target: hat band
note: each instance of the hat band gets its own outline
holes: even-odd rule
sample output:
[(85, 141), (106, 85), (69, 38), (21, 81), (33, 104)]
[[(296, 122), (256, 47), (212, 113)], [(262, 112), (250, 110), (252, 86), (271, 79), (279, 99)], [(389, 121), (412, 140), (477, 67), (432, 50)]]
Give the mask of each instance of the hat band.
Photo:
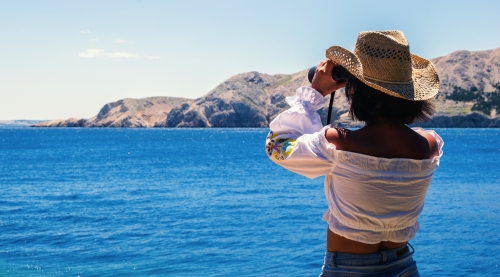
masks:
[(362, 76), (366, 79), (378, 82), (386, 83), (391, 84), (401, 85), (412, 84), (413, 82), (412, 78), (410, 81), (398, 82), (383, 80), (371, 77), (366, 76)]

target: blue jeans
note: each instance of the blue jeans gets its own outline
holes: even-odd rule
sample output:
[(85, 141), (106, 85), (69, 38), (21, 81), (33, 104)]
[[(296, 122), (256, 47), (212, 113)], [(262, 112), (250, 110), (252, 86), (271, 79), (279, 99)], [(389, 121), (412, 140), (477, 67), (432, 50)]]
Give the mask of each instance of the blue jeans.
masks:
[(355, 254), (336, 252), (326, 252), (325, 259), (320, 277), (335, 276), (358, 277), (373, 277), (377, 276), (392, 277), (420, 277), (417, 269), (416, 262), (412, 259), (413, 252), (410, 252), (408, 246), (382, 251), (370, 254)]

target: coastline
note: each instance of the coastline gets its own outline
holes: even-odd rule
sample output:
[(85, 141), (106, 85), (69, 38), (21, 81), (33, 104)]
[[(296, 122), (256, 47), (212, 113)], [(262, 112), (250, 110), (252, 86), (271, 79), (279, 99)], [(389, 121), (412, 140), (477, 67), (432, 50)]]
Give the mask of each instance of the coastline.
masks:
[[(430, 121), (411, 124), (410, 127), (439, 128), (500, 128), (500, 117), (489, 117), (483, 114), (476, 112), (465, 115), (438, 115), (433, 117)], [(16, 124), (14, 119), (11, 124), (1, 124), (6, 121), (0, 121), (0, 128), (5, 127), (23, 127), (46, 128), (165, 128), (169, 129), (174, 128), (259, 128), (267, 128), (267, 126), (239, 126), (235, 125), (229, 126), (183, 126), (179, 127), (159, 126), (143, 126), (145, 125), (137, 126), (131, 125), (127, 126), (123, 126), (110, 125), (106, 126), (98, 125), (86, 125), (86, 119), (71, 119), (69, 120), (61, 120), (43, 121), (30, 120), (31, 122), (36, 121), (36, 124), (30, 123), (32, 124), (25, 123), (29, 120), (23, 120)], [(358, 128), (364, 125), (360, 122), (354, 122), (340, 117), (338, 120), (334, 120), (332, 125), (337, 127), (352, 128)], [(326, 117), (322, 117), (323, 124), (326, 125)]]

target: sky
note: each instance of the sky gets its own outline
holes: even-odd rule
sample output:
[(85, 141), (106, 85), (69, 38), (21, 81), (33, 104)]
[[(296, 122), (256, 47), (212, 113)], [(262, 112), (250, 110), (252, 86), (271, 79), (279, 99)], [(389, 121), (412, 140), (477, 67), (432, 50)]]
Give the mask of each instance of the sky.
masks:
[(479, 51), (500, 47), (500, 1), (405, 0), (293, 1), (230, 0), (198, 1), (185, 0), (177, 1), (122, 0), (118, 1), (46, 1), (0, 0), (0, 120), (35, 119), (40, 120), (93, 117), (107, 103), (126, 98), (141, 98), (153, 96), (168, 96), (192, 98), (201, 97), (230, 77), (243, 72), (256, 71), (269, 74), (290, 74), (309, 68), (324, 59), (326, 49), (332, 45), (340, 45), (352, 51), (359, 31), (401, 29), (409, 40), (411, 52), (428, 59), (445, 55), (457, 50)]

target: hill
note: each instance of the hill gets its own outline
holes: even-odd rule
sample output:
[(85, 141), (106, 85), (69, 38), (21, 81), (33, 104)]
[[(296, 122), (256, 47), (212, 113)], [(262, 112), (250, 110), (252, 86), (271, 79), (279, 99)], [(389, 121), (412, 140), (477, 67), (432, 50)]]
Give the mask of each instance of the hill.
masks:
[[(279, 113), (287, 108), (284, 98), (293, 94), (296, 88), (310, 84), (307, 80), (307, 69), (298, 73), (270, 75), (257, 72), (251, 72), (235, 75), (219, 85), (201, 98), (195, 99), (168, 97), (153, 97), (138, 99), (129, 98), (106, 104), (95, 117), (88, 119), (80, 119), (54, 120), (31, 125), (35, 127), (267, 127), (270, 121)], [(500, 127), (500, 121), (496, 115), (500, 104), (500, 48), (491, 50), (471, 52), (467, 51), (457, 51), (442, 57), (432, 59), (440, 76), (441, 88), (436, 101), (438, 112), (430, 122), (418, 124), (429, 127)], [(347, 117), (348, 104), (343, 93), (336, 93), (332, 121), (336, 126), (360, 126), (360, 122), (354, 122)], [(326, 121), (327, 106), (320, 110), (321, 118)]]

